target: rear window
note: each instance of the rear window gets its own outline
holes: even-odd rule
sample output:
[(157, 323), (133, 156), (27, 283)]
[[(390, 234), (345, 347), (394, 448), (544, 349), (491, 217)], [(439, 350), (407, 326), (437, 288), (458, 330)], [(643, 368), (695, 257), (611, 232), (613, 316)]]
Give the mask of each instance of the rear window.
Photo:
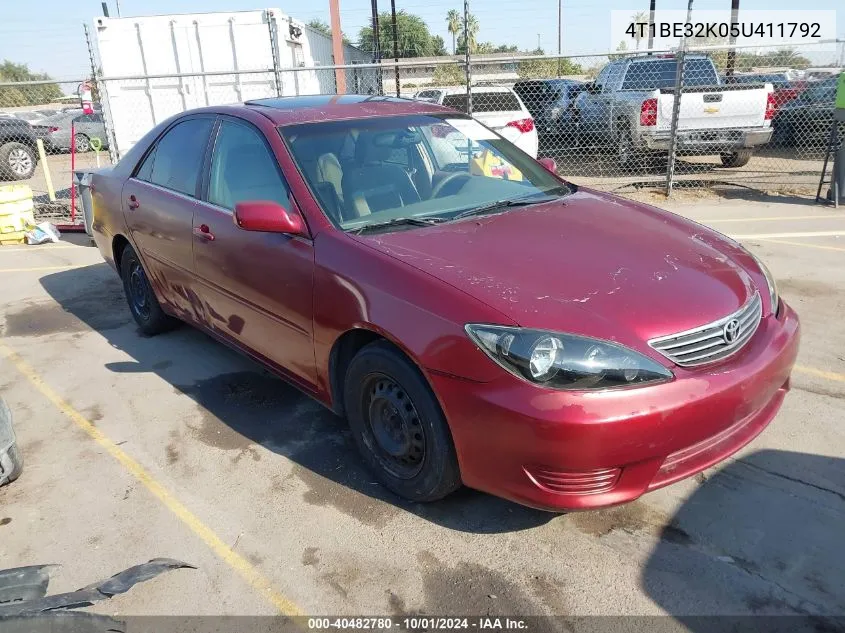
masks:
[[(473, 113), (486, 112), (497, 112), (518, 111), (522, 109), (516, 95), (511, 92), (485, 92), (472, 94)], [(466, 94), (456, 94), (444, 96), (442, 105), (451, 107), (463, 112), (467, 112), (467, 98)]]
[[(677, 59), (661, 59), (632, 63), (627, 70), (621, 89), (626, 90), (650, 90), (674, 87), (677, 69)], [(715, 85), (719, 83), (715, 68), (709, 59), (688, 59), (684, 65), (683, 85), (690, 87)]]

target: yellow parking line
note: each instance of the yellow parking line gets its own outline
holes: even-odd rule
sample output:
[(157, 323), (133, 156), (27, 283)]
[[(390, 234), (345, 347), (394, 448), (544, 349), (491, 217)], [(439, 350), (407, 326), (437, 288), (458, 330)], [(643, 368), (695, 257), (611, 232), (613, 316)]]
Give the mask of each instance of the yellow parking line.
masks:
[(793, 369), (797, 372), (806, 374), (818, 377), (837, 382), (845, 382), (845, 374), (816, 369), (815, 368), (799, 365), (795, 365)]
[(823, 250), (841, 251), (845, 252), (845, 248), (824, 245), (810, 244), (776, 239), (764, 238), (757, 238), (763, 241), (787, 245), (818, 249)]
[(776, 221), (780, 220), (787, 221), (792, 221), (814, 219), (845, 219), (845, 214), (835, 215), (818, 215), (796, 216), (782, 216), (739, 218), (709, 219), (693, 219), (697, 222), (707, 224), (714, 223), (758, 222), (771, 221)]
[(57, 270), (65, 270), (84, 267), (90, 264), (83, 264), (81, 265), (59, 265), (55, 266), (33, 267), (20, 268), (0, 269), (0, 273), (10, 273), (35, 272)]
[(96, 442), (146, 488), (221, 559), (234, 570), (253, 588), (285, 616), (303, 615), (303, 611), (297, 605), (273, 588), (271, 581), (246, 559), (233, 551), (218, 535), (180, 502), (173, 494), (157, 481), (136, 461), (69, 404), (42, 379), (34, 369), (15, 352), (4, 344), (0, 342), (0, 353), (12, 362), (16, 368), (27, 380), (61, 412)]
[(731, 237), (735, 239), (766, 239), (789, 238), (795, 237), (799, 238), (804, 237), (822, 237), (845, 236), (845, 231), (837, 230), (832, 231), (798, 232), (770, 233), (736, 235), (732, 234)]
[(18, 247), (17, 246), (13, 247), (7, 246), (0, 247), (0, 254), (12, 252), (24, 252), (24, 251), (33, 253), (61, 249), (67, 249), (80, 248), (79, 246), (73, 245), (59, 245), (47, 246), (43, 245), (38, 247), (34, 246)]

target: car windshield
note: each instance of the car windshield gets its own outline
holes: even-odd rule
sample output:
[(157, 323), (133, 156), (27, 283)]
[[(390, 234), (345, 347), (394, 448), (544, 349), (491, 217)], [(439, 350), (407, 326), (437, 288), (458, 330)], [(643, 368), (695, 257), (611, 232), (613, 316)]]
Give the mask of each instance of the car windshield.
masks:
[(346, 230), (357, 230), (378, 224), (389, 230), (418, 225), (422, 222), (386, 223), (398, 219), (424, 219), (431, 222), (450, 220), (479, 208), (484, 212), (504, 211), (518, 204), (526, 204), (568, 194), (570, 188), (510, 142), (469, 117), (455, 114), (386, 117), (283, 126), (281, 132), (300, 170), (326, 214), (338, 226)]

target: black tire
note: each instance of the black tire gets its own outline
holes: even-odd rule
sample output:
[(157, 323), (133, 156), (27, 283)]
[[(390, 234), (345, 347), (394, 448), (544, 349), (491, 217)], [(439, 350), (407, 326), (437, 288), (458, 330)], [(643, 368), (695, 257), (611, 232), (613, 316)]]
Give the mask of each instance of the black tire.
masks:
[(121, 257), (120, 268), (126, 298), (129, 305), (130, 311), (143, 334), (151, 336), (173, 329), (179, 322), (164, 312), (161, 307), (150, 284), (139, 258), (133, 248), (128, 245), (124, 249)]
[(7, 478), (6, 483), (10, 483), (18, 479), (22, 472), (24, 464), (23, 457), (18, 446), (15, 444), (10, 447), (7, 454), (12, 463), (12, 469)]
[(720, 155), (721, 161), (723, 167), (741, 167), (747, 165), (753, 154), (753, 150), (745, 149), (736, 152), (723, 154)]
[(19, 142), (11, 141), (0, 146), (0, 176), (6, 179), (17, 180), (27, 180), (33, 176), (37, 163), (37, 156), (32, 148)]
[(614, 150), (616, 162), (619, 169), (624, 172), (635, 172), (645, 170), (651, 163), (650, 156), (635, 148), (633, 136), (629, 126), (625, 123), (620, 123), (617, 127)]
[(429, 386), (416, 367), (402, 354), (386, 341), (377, 341), (362, 348), (350, 363), (344, 381), (344, 405), (356, 445), (365, 463), (386, 487), (403, 498), (417, 502), (428, 502), (441, 499), (461, 486), (460, 473), (452, 437), (441, 409)]
[(83, 153), (87, 152), (91, 150), (90, 141), (86, 135), (78, 132), (75, 136), (75, 149), (77, 153)]

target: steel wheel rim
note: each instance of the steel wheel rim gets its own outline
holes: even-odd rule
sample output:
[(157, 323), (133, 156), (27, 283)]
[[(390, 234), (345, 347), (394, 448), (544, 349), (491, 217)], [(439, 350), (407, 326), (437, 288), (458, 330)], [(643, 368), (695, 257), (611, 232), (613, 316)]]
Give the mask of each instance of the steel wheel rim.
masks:
[(23, 176), (27, 174), (31, 171), (33, 165), (31, 156), (24, 149), (16, 148), (10, 152), (8, 160), (10, 169), (17, 175)]
[(426, 451), (426, 440), (419, 414), (408, 393), (393, 379), (383, 374), (372, 374), (365, 381), (363, 411), (371, 451), (383, 467), (394, 476), (403, 479), (410, 479), (417, 475), (423, 467)]
[(148, 320), (150, 315), (150, 304), (148, 295), (146, 278), (143, 270), (139, 263), (134, 262), (130, 270), (129, 277), (129, 291), (130, 301), (134, 312), (144, 320)]

